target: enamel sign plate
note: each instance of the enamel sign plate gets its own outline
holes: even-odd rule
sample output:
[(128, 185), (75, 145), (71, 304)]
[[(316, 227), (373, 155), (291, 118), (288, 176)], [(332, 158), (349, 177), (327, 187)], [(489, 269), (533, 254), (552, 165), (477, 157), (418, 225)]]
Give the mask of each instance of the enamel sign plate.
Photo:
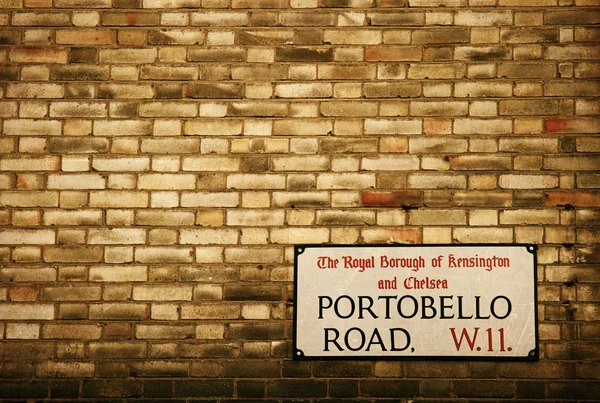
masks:
[(536, 246), (530, 245), (296, 245), (295, 253), (294, 359), (439, 359), (538, 360), (536, 288)]

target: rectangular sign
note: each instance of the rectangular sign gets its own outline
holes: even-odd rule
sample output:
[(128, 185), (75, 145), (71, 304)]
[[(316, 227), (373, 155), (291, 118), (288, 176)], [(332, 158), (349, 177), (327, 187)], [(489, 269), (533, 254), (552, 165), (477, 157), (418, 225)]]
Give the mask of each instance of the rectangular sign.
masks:
[(536, 247), (532, 245), (296, 245), (295, 255), (294, 359), (441, 359), (538, 360), (536, 288)]

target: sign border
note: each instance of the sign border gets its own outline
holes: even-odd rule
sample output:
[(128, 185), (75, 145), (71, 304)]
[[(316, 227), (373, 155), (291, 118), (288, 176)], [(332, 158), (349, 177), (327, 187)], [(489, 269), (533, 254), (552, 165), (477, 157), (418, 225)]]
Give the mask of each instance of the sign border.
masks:
[[(334, 360), (389, 361), (441, 360), (446, 361), (539, 361), (538, 304), (537, 256), (538, 244), (516, 244), (502, 243), (496, 244), (486, 243), (452, 244), (439, 244), (434, 244), (298, 244), (294, 245), (294, 298), (293, 331), (292, 359), (296, 361), (329, 361)], [(299, 249), (314, 248), (339, 248), (394, 247), (402, 248), (429, 247), (475, 247), (525, 247), (528, 252), (533, 254), (533, 263), (534, 313), (534, 329), (535, 347), (527, 356), (513, 357), (489, 356), (376, 356), (306, 356), (297, 347), (298, 322), (296, 305), (298, 300), (298, 261)]]

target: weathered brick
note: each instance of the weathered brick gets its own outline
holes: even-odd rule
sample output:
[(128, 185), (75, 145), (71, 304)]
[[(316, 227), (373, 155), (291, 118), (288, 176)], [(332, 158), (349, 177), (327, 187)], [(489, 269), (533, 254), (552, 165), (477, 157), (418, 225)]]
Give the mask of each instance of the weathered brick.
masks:
[(281, 120), (275, 120), (273, 127), (273, 135), (300, 135), (328, 135), (333, 129), (332, 121), (322, 119), (304, 120), (285, 119)]
[(495, 82), (493, 83), (487, 82), (478, 82), (476, 83), (466, 82), (455, 84), (455, 97), (509, 97), (512, 95), (512, 83)]
[(382, 98), (415, 97), (419, 97), (421, 94), (421, 85), (417, 83), (366, 83), (364, 86), (364, 94), (366, 98)]
[(332, 96), (332, 88), (331, 84), (314, 83), (312, 84), (277, 84), (275, 87), (275, 96), (282, 98), (328, 98)]
[[(0, 397), (9, 400), (235, 399), (250, 400), (338, 399), (521, 400), (594, 400), (596, 368), (589, 359), (598, 355), (597, 300), (599, 165), (598, 112), (596, 0), (153, 0), (0, 0), (1, 77), (6, 83), (1, 89), (0, 189), (1, 297), (3, 376)], [(294, 243), (538, 243), (541, 361), (535, 365), (505, 362), (314, 363), (290, 361), (291, 310)]]
[(189, 135), (227, 136), (233, 136), (242, 134), (243, 124), (242, 120), (218, 120), (204, 119), (202, 120), (190, 120), (185, 122), (184, 127), (184, 134)]
[(554, 119), (546, 119), (545, 124), (545, 131), (548, 133), (596, 133), (600, 132), (600, 122), (596, 120), (580, 118), (578, 119), (567, 119), (558, 118)]
[(544, 96), (592, 96), (600, 89), (600, 85), (596, 82), (578, 82), (556, 81), (546, 81), (544, 88)]
[(410, 116), (466, 116), (468, 113), (469, 106), (467, 102), (461, 101), (441, 101), (436, 102), (430, 101), (426, 102), (418, 101), (412, 101), (410, 104)]
[(57, 157), (51, 156), (47, 156), (43, 157), (39, 157), (5, 158), (0, 161), (0, 171), (57, 171), (59, 168), (59, 161)]
[(107, 26), (150, 26), (159, 25), (160, 19), (160, 15), (157, 13), (141, 12), (102, 12), (101, 19), (102, 25)]
[(422, 60), (422, 48), (417, 46), (384, 46), (386, 47), (379, 46), (375, 47), (371, 46), (367, 46), (365, 50), (365, 60), (370, 62), (383, 61), (418, 61)]
[(193, 259), (193, 252), (191, 248), (158, 247), (137, 247), (135, 250), (135, 261), (141, 263), (190, 263)]
[(99, 138), (79, 138), (76, 137), (72, 138), (59, 138), (51, 139), (49, 148), (51, 152), (60, 153), (100, 153), (107, 152), (109, 144), (107, 139)]
[(6, 90), (6, 98), (63, 98), (65, 91), (63, 85), (57, 84), (45, 84), (37, 83), (33, 84), (17, 83), (8, 83)]
[(47, 339), (69, 339), (90, 340), (99, 339), (101, 335), (101, 327), (97, 325), (87, 325), (79, 324), (75, 325), (65, 324), (47, 324), (42, 327), (42, 338)]
[[(297, 26), (302, 27), (326, 27), (335, 25), (335, 14), (323, 11), (319, 13), (310, 12), (298, 13), (283, 12), (279, 14), (280, 25), (293, 27)], [(263, 22), (253, 21), (252, 25), (272, 25), (276, 24), (275, 18), (269, 19), (270, 16), (275, 17), (275, 14), (265, 14), (264, 17), (266, 21)], [(300, 44), (311, 44), (315, 41), (307, 40), (296, 40)], [(300, 32), (295, 36), (302, 39), (306, 33)], [(321, 44), (321, 41), (316, 42)]]
[(466, 69), (465, 65), (456, 63), (438, 63), (434, 64), (424, 63), (410, 63), (407, 75), (408, 79), (455, 79), (464, 77), (466, 73)]
[(577, 191), (573, 190), (569, 191), (562, 191), (559, 190), (555, 191), (549, 191), (544, 194), (545, 198), (545, 205), (550, 207), (557, 206), (567, 206), (567, 205), (579, 207), (592, 207), (600, 205), (599, 196), (600, 196), (600, 192), (594, 191)]
[(100, 84), (98, 88), (98, 92), (97, 94), (98, 98), (109, 99), (125, 99), (123, 98), (144, 99), (153, 98), (154, 94), (152, 86), (145, 84)]
[(43, 260), (46, 262), (62, 262), (69, 263), (102, 262), (103, 252), (102, 247), (72, 246), (56, 246), (54, 247), (47, 247), (43, 249)]
[(459, 10), (455, 16), (455, 24), (461, 26), (495, 26), (512, 25), (513, 11), (465, 11)]
[(209, 83), (204, 83), (200, 84), (190, 84), (186, 86), (186, 95), (190, 98), (201, 98), (222, 99), (241, 98), (242, 94), (242, 86), (238, 84), (219, 83), (215, 84)]
[(54, 305), (42, 303), (13, 303), (9, 304), (5, 303), (0, 307), (0, 317), (4, 320), (51, 320), (55, 318), (53, 306)]
[(545, 170), (574, 171), (599, 170), (600, 164), (597, 158), (585, 156), (549, 156), (544, 159), (544, 164), (543, 166)]
[(143, 139), (140, 148), (143, 153), (160, 154), (185, 154), (198, 152), (200, 148), (200, 141), (197, 139), (171, 138), (167, 139), (154, 138), (150, 139)]
[(188, 61), (205, 62), (243, 62), (246, 58), (246, 50), (242, 48), (209, 48), (205, 49), (197, 48), (191, 48), (188, 53)]
[(423, 26), (425, 22), (425, 15), (421, 12), (404, 12), (371, 12), (367, 13), (367, 17), (370, 21), (370, 25), (375, 26), (386, 26), (390, 25), (395, 26)]

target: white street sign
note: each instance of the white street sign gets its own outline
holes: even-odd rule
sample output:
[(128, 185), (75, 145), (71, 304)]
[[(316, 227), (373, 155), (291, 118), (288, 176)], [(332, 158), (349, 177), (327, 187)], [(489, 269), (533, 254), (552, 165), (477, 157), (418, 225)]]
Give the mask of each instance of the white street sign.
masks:
[(536, 248), (532, 245), (296, 245), (295, 250), (294, 359), (346, 358), (353, 359), (429, 359), (438, 358), (534, 360), (538, 358), (536, 288)]

